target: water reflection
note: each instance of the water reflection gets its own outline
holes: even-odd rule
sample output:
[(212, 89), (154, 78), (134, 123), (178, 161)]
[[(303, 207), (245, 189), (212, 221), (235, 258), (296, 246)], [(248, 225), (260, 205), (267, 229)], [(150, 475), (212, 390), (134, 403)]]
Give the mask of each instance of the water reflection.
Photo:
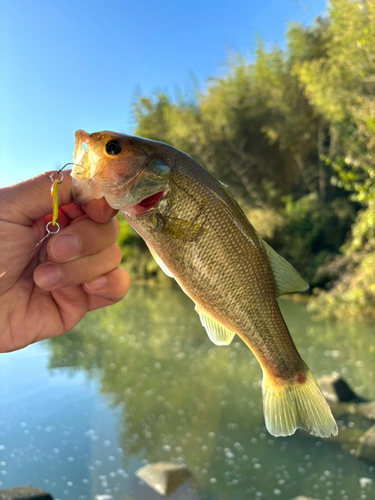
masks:
[[(92, 314), (78, 327), (68, 334), (50, 341), (50, 368), (64, 368), (71, 371), (82, 370), (100, 382), (100, 390), (121, 413), (121, 443), (125, 471), (134, 457), (152, 462), (163, 460), (187, 463), (205, 492), (212, 499), (278, 498), (287, 500), (301, 494), (328, 499), (374, 498), (375, 494), (373, 483), (367, 482), (364, 489), (360, 487), (359, 478), (367, 477), (375, 481), (374, 468), (368, 463), (359, 460), (350, 453), (350, 446), (309, 437), (303, 432), (289, 438), (272, 438), (264, 428), (261, 395), (261, 369), (246, 346), (237, 337), (230, 347), (217, 347), (210, 343), (188, 298), (177, 290), (134, 287), (124, 303)], [(335, 371), (343, 374), (362, 395), (375, 399), (373, 360), (375, 349), (374, 330), (362, 328), (359, 336), (357, 329), (342, 324), (312, 323), (304, 303), (282, 301), (282, 307), (293, 336), (302, 355), (317, 376)], [(357, 418), (356, 423), (366, 429), (370, 424), (366, 420)]]

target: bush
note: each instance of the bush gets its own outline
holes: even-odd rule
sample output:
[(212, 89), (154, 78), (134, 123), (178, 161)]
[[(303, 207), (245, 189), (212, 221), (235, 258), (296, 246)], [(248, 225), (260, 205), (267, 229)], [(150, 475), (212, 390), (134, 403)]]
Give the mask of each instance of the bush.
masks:
[(339, 250), (343, 243), (354, 219), (355, 212), (351, 203), (345, 198), (337, 198), (322, 205), (317, 193), (313, 192), (296, 200), (289, 196), (283, 198), (284, 206), (279, 212), (282, 222), (276, 225), (272, 235), (268, 240), (275, 250), (290, 262), (312, 286), (325, 286), (330, 277), (321, 273), (320, 269), (339, 254)]

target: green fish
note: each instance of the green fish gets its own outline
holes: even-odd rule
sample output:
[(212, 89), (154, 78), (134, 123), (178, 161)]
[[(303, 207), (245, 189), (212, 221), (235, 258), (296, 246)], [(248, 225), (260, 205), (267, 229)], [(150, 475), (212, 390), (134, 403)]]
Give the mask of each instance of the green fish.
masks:
[(85, 204), (91, 199), (104, 197), (114, 209), (119, 209), (131, 225), (144, 239), (156, 261), (167, 275), (174, 278), (183, 290), (195, 303), (195, 308), (210, 339), (217, 345), (229, 345), (236, 333), (254, 353), (263, 370), (263, 403), (266, 427), (273, 436), (287, 436), (302, 428), (314, 435), (324, 437), (337, 434), (337, 425), (313, 375), (297, 351), (279, 308), (277, 298), (284, 294), (305, 291), (309, 286), (291, 265), (271, 248), (254, 229), (235, 199), (223, 185), (191, 157), (168, 145), (159, 142), (107, 131), (90, 134), (77, 130), (73, 172), (73, 197), (76, 203)]

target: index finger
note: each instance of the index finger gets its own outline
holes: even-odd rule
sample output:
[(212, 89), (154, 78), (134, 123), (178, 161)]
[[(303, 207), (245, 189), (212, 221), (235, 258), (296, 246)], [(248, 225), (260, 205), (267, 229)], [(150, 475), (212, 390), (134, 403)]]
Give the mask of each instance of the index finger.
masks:
[[(50, 171), (18, 184), (2, 189), (0, 195), (0, 216), (2, 220), (29, 226), (33, 224), (33, 221), (41, 219), (52, 212), (51, 197), (50, 193), (52, 184), (50, 177), (52, 173), (56, 173), (56, 179), (59, 178), (56, 171)], [(72, 201), (71, 191), (72, 185), (72, 180), (70, 175), (70, 171), (65, 171), (58, 175), (63, 174), (64, 178), (63, 182), (59, 185), (58, 192), (59, 206), (69, 205)]]

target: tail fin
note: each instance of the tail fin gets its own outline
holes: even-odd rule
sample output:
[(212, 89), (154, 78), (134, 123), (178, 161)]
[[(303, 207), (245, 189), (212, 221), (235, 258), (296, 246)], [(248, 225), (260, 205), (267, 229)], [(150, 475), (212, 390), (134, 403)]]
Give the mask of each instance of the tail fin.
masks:
[(285, 436), (294, 434), (297, 428), (303, 429), (316, 436), (327, 438), (332, 435), (336, 436), (338, 432), (337, 425), (332, 415), (329, 407), (315, 379), (308, 367), (305, 374), (301, 374), (294, 382), (286, 381), (279, 382), (273, 379), (264, 371), (263, 385), (264, 411), (266, 426), (268, 431), (275, 436)]

